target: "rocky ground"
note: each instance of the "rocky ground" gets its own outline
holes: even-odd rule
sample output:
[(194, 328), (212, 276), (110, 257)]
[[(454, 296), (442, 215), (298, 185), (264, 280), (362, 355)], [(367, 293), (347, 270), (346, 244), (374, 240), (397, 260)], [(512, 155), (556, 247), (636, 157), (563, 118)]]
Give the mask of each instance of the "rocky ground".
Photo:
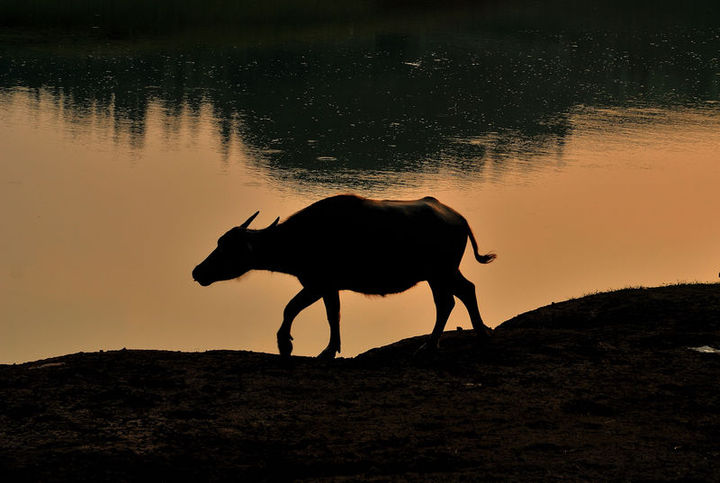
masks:
[(351, 358), (328, 362), (294, 357), (289, 365), (273, 354), (222, 351), (191, 353), (130, 350), (76, 354), (24, 364), (0, 366), (0, 472), (9, 480), (230, 480), (559, 480), (720, 480), (720, 354), (690, 349), (700, 347), (720, 348), (720, 284), (622, 290), (559, 303), (518, 316), (497, 328), (491, 340), (480, 345), (469, 331), (446, 333), (437, 354), (414, 355), (422, 340), (410, 339)]

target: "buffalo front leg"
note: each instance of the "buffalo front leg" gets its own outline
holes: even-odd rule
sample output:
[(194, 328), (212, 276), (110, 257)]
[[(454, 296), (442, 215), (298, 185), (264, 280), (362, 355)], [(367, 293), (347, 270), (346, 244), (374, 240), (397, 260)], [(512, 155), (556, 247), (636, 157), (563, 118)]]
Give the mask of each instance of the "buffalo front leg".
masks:
[(277, 338), (278, 348), (281, 356), (285, 357), (289, 357), (293, 349), (292, 342), (292, 338), (290, 334), (292, 322), (301, 311), (317, 301), (321, 296), (305, 288), (303, 288), (300, 292), (293, 297), (286, 306), (283, 313), (283, 321), (280, 328), (277, 333)]
[(326, 309), (327, 318), (330, 328), (330, 338), (328, 346), (318, 356), (318, 358), (325, 359), (333, 359), (336, 354), (340, 352), (340, 333), (339, 329), (340, 315), (340, 307), (339, 292), (336, 291), (324, 294), (323, 299)]

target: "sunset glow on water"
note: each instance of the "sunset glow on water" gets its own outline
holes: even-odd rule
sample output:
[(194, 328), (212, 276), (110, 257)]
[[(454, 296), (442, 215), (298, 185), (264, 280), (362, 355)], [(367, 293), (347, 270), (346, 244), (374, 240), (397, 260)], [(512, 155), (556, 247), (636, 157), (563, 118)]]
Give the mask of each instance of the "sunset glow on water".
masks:
[[(202, 289), (189, 273), (215, 246), (218, 236), (260, 210), (253, 227), (260, 228), (330, 194), (352, 192), (372, 198), (415, 199), (431, 194), (466, 216), (483, 251), (496, 251), (499, 259), (489, 265), (479, 265), (468, 252), (460, 268), (477, 287), (481, 313), (490, 327), (532, 308), (595, 291), (689, 281), (716, 281), (720, 267), (720, 225), (717, 214), (720, 179), (720, 64), (697, 61), (711, 71), (682, 70), (697, 90), (677, 91), (672, 76), (675, 69), (642, 64), (664, 82), (630, 79), (614, 67), (595, 74), (575, 73), (574, 43), (548, 41), (527, 47), (534, 59), (555, 55), (544, 62), (507, 60), (528, 72), (545, 66), (535, 79), (512, 84), (513, 94), (497, 93), (503, 62), (474, 45), (441, 38), (427, 44), (354, 43), (336, 56), (333, 45), (310, 46), (305, 59), (295, 51), (235, 53), (231, 60), (162, 54), (168, 61), (110, 54), (89, 64), (85, 81), (106, 78), (108, 85), (81, 85), (61, 74), (79, 67), (73, 55), (55, 62), (26, 53), (7, 56), (0, 91), (0, 219), (4, 220), (0, 264), (0, 363), (13, 363), (73, 352), (133, 348), (184, 350), (235, 349), (276, 352), (275, 337), (285, 305), (301, 286), (288, 275), (257, 273)], [(381, 298), (341, 292), (343, 357), (432, 330), (435, 309), (426, 283), (405, 293)], [(316, 355), (326, 346), (329, 329), (319, 302), (299, 315), (294, 324), (295, 355)], [(201, 71), (216, 68), (218, 75), (188, 82), (171, 98), (174, 85), (159, 84), (180, 64), (187, 79), (198, 73), (190, 66), (205, 62)], [(336, 66), (346, 78), (343, 86), (303, 64)], [(471, 327), (465, 309), (458, 303), (446, 328)], [(466, 82), (482, 81), (493, 87), (469, 87), (466, 93), (436, 93)], [(124, 68), (136, 73), (138, 84), (130, 96), (121, 74)], [(159, 72), (141, 77), (141, 64)], [(494, 41), (481, 45), (502, 50), (508, 47)], [(621, 95), (606, 87), (625, 82)], [(241, 66), (235, 74), (221, 71), (230, 64)], [(43, 79), (41, 64), (55, 73)], [(358, 59), (368, 59), (370, 67), (357, 67)], [(398, 72), (384, 75), (387, 64)]]

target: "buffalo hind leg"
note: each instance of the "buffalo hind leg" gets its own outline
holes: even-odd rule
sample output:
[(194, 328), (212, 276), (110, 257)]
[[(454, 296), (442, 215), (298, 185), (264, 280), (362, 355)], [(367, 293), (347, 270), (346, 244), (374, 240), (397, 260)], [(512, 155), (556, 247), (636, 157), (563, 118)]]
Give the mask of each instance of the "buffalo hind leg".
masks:
[(320, 296), (314, 292), (304, 288), (290, 300), (286, 306), (283, 313), (283, 321), (280, 328), (277, 333), (277, 342), (280, 355), (284, 357), (289, 357), (293, 349), (292, 342), (292, 338), (290, 334), (292, 322), (301, 311), (319, 300)]
[(434, 281), (429, 283), (433, 295), (433, 299), (436, 306), (436, 320), (434, 328), (427, 343), (419, 349), (434, 350), (438, 348), (440, 336), (441, 336), (451, 312), (455, 304), (454, 298), (449, 284), (444, 281), (442, 282)]
[(484, 338), (491, 334), (491, 329), (484, 324), (479, 312), (474, 284), (468, 280), (458, 271), (456, 277), (453, 292), (465, 306), (470, 317), (472, 325), (477, 335)]
[(318, 356), (318, 358), (325, 359), (333, 359), (336, 354), (340, 352), (340, 333), (339, 329), (340, 315), (340, 308), (339, 291), (334, 291), (325, 294), (323, 297), (324, 305), (325, 303), (327, 317), (330, 328), (330, 338), (328, 346)]

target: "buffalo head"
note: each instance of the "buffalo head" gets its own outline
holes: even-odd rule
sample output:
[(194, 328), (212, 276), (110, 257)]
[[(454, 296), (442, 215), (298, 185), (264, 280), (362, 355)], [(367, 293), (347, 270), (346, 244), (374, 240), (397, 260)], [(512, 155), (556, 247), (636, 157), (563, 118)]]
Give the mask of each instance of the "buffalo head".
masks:
[[(259, 211), (248, 218), (242, 225), (232, 228), (218, 239), (217, 246), (192, 272), (193, 279), (203, 286), (207, 286), (215, 282), (239, 277), (254, 268), (255, 263), (252, 243), (253, 233), (258, 232), (247, 228), (259, 213)], [(278, 223), (277, 218), (271, 227)]]

